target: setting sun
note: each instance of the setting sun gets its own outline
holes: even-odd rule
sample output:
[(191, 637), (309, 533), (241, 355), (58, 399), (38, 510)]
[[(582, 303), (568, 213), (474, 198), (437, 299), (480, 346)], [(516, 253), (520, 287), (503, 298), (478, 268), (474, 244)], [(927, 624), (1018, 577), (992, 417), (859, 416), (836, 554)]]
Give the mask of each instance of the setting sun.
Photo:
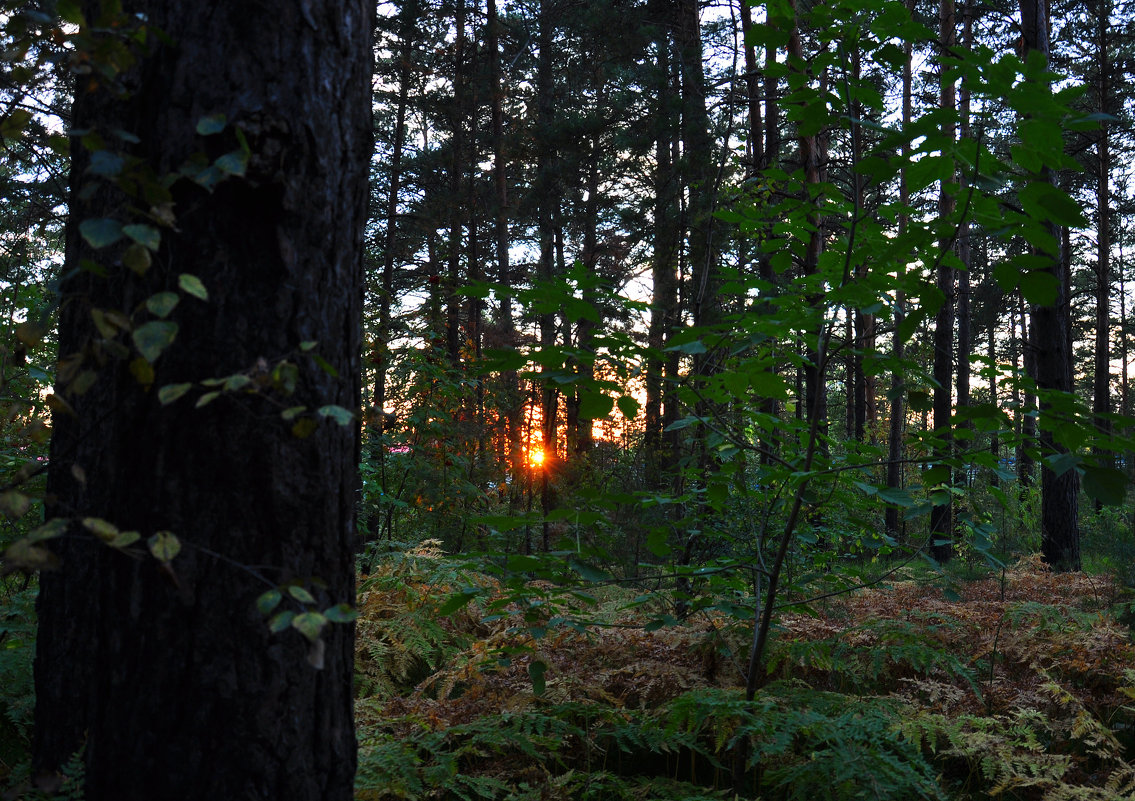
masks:
[(545, 457), (543, 449), (538, 447), (529, 449), (528, 454), (528, 461), (531, 466), (538, 467), (543, 464)]

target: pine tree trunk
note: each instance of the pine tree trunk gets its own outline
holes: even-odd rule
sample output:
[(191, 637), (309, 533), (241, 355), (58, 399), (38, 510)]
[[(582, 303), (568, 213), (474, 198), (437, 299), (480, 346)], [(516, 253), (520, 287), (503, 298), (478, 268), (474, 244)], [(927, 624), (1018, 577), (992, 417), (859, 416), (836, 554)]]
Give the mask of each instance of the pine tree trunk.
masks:
[[(313, 646), (295, 629), (272, 635), (254, 602), (266, 589), (292, 581), (315, 594), (315, 610), (353, 600), (358, 429), (321, 419), (313, 410), (331, 404), (358, 410), (362, 253), (371, 142), (372, 5), (351, 0), (333, 4), (263, 4), (234, 0), (203, 11), (196, 4), (152, 1), (129, 4), (165, 36), (150, 36), (121, 96), (92, 77), (79, 79), (73, 111), (75, 129), (128, 131), (140, 144), (105, 138), (159, 176), (173, 175), (196, 152), (213, 158), (239, 149), (238, 130), (250, 146), (245, 176), (228, 178), (209, 193), (184, 177), (172, 184), (169, 208), (157, 189), (146, 201), (118, 192), (87, 170), (92, 156), (73, 138), (72, 190), (59, 330), (61, 356), (98, 374), (84, 393), (61, 371), (56, 391), (75, 411), (56, 415), (48, 483), (48, 516), (73, 520), (66, 536), (52, 543), (61, 567), (43, 574), (38, 605), (34, 768), (51, 775), (82, 747), (87, 801), (205, 798), (264, 798), (315, 801), (351, 799), (356, 747), (352, 719), (353, 629), (329, 624)], [(131, 352), (131, 335), (94, 328), (92, 310), (116, 310), (133, 319), (134, 333), (156, 318), (143, 305), (158, 291), (177, 291), (183, 274), (198, 276), (209, 293), (205, 302), (184, 292), (168, 319), (179, 326), (176, 338), (153, 360), (153, 381)], [(177, 215), (143, 276), (118, 265), (124, 242), (95, 251), (78, 234), (81, 221), (102, 217), (153, 225), (144, 209)], [(184, 547), (166, 569), (141, 546), (136, 557), (105, 545), (76, 521), (96, 517), (147, 538), (159, 531), (172, 531)], [(257, 392), (226, 392), (204, 408), (193, 408), (204, 378), (249, 375)], [(283, 359), (299, 368), (293, 395), (266, 377)], [(308, 437), (294, 436), (280, 408), (307, 406)], [(193, 381), (188, 396), (162, 406), (158, 387)], [(339, 377), (320, 369), (300, 347), (311, 340)], [(200, 119), (224, 114), (223, 131), (196, 134)], [(105, 274), (78, 268), (84, 258), (103, 266)]]
[[(1097, 172), (1097, 207), (1096, 212), (1097, 246), (1095, 340), (1093, 394), (1093, 412), (1096, 426), (1104, 436), (1111, 434), (1112, 426), (1107, 416), (1111, 412), (1110, 333), (1110, 301), (1111, 279), (1110, 254), (1111, 247), (1110, 194), (1110, 144), (1107, 121), (1100, 122), (1097, 146), (1098, 163)], [(1105, 114), (1110, 106), (1108, 98), (1109, 87), (1108, 76), (1109, 68), (1107, 30), (1110, 18), (1110, 3), (1100, 0), (1098, 13), (1097, 43), (1099, 78), (1099, 111)], [(1096, 458), (1111, 462), (1110, 452), (1097, 449)], [(1101, 502), (1096, 500), (1096, 511), (1102, 508)]]
[(674, 464), (677, 454), (670, 446), (677, 445), (673, 433), (666, 434), (664, 429), (678, 417), (669, 381), (677, 376), (676, 354), (664, 354), (665, 343), (679, 322), (677, 261), (678, 241), (678, 180), (672, 155), (678, 130), (671, 108), (672, 101), (670, 44), (667, 29), (659, 25), (657, 43), (657, 84), (655, 138), (653, 248), (651, 259), (653, 299), (648, 335), (649, 354), (647, 363), (644, 446), (647, 487), (661, 490), (664, 479), (663, 464)]
[[(1033, 375), (1039, 392), (1070, 392), (1074, 389), (1070, 340), (1070, 324), (1069, 291), (1061, 253), (1043, 253), (1050, 262), (1048, 270), (1056, 278), (1057, 298), (1049, 305), (1034, 304), (1032, 308), (1030, 340), (1034, 369)], [(1041, 478), (1042, 510), (1041, 548), (1044, 558), (1054, 569), (1071, 571), (1080, 570), (1078, 515), (1079, 475), (1074, 469), (1057, 475), (1046, 462), (1042, 466)], [(1049, 52), (1048, 17), (1046, 0), (1021, 0), (1023, 53), (1027, 57), (1035, 50), (1047, 59)], [(1066, 450), (1053, 436), (1051, 425), (1044, 421), (1045, 411), (1051, 408), (1051, 401), (1041, 396), (1040, 446), (1043, 453), (1062, 453)], [(1033, 180), (1052, 182), (1051, 171), (1046, 169)], [(1058, 242), (1059, 232), (1050, 224), (1050, 235)]]
[[(937, 284), (943, 299), (935, 318), (933, 341), (933, 376), (936, 383), (933, 395), (933, 423), (937, 440), (934, 456), (939, 461), (952, 457), (953, 440), (951, 429), (953, 398), (953, 329), (955, 317), (956, 274), (948, 253), (944, 252), (939, 258), (937, 270)], [(953, 511), (948, 494), (945, 502), (935, 506), (930, 515), (930, 554), (941, 563), (953, 557)], [(953, 0), (940, 0), (940, 42), (943, 49), (952, 48), (956, 43), (955, 6)], [(955, 134), (953, 116), (956, 106), (954, 79), (943, 78), (940, 89), (940, 105), (951, 139)], [(955, 212), (956, 202), (949, 186), (953, 181), (943, 181), (939, 195), (939, 217), (944, 226), (948, 226)], [(955, 245), (951, 231), (942, 235), (941, 246), (944, 251), (952, 250)]]

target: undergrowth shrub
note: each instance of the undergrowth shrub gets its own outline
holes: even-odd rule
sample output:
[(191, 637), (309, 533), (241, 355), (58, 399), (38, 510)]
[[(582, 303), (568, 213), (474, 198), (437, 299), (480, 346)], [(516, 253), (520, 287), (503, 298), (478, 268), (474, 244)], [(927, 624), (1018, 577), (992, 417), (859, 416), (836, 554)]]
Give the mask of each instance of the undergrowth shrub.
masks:
[(426, 678), (438, 671), (467, 647), (481, 626), (475, 612), (469, 609), (450, 615), (439, 615), (439, 607), (452, 592), (478, 582), (488, 584), (488, 578), (474, 574), (443, 558), (436, 542), (427, 541), (407, 552), (392, 552), (384, 557), (375, 572), (360, 582), (357, 605), (360, 613), (357, 623), (355, 671), (356, 695), (364, 697), (389, 698), (408, 693)]
[(952, 596), (929, 584), (907, 581), (840, 600), (810, 614), (782, 612), (769, 669), (771, 682), (745, 703), (741, 664), (747, 643), (741, 617), (709, 607), (654, 631), (660, 611), (631, 592), (602, 587), (591, 593), (497, 573), (493, 580), (443, 558), (435, 551), (394, 557), (366, 581), (360, 630), (372, 683), (360, 679), (358, 798), (373, 801), (393, 799), (727, 799), (737, 743), (748, 742), (748, 798), (774, 801), (801, 799), (1012, 799), (1018, 801), (1135, 800), (1132, 744), (1135, 727), (1135, 645), (1107, 608), (1116, 591), (1104, 577), (1053, 574), (1029, 559), (1000, 575), (954, 585)]
[(0, 783), (5, 782), (20, 763), (26, 761), (30, 747), (34, 697), (33, 668), (36, 618), (34, 609), (36, 592), (35, 587), (26, 587), (18, 590), (14, 588), (3, 597), (3, 603), (0, 607)]

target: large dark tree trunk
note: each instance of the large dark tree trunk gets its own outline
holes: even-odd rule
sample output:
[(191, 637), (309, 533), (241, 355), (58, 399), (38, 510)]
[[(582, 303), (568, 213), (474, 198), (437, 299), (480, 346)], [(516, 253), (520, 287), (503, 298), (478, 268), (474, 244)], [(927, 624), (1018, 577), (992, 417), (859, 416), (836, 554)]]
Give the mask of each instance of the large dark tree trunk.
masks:
[[(89, 172), (92, 156), (73, 138), (72, 193), (60, 318), (61, 369), (56, 391), (75, 411), (56, 413), (48, 482), (48, 516), (72, 521), (65, 536), (52, 543), (60, 569), (42, 574), (36, 666), (35, 770), (47, 777), (83, 748), (87, 801), (205, 798), (351, 799), (356, 748), (352, 720), (352, 627), (328, 624), (315, 644), (292, 628), (272, 635), (254, 602), (266, 589), (291, 582), (312, 592), (316, 611), (353, 599), (358, 432), (315, 414), (322, 406), (358, 407), (362, 246), (371, 140), (372, 4), (350, 0), (334, 4), (225, 2), (209, 6), (156, 0), (129, 4), (153, 26), (137, 65), (124, 78), (125, 97), (108, 82), (79, 76), (73, 126), (102, 133), (108, 151), (121, 148), (158, 176), (171, 176), (196, 153), (213, 158), (238, 149), (237, 130), (250, 146), (245, 177), (229, 177), (210, 193), (182, 177), (167, 196), (152, 184), (143, 198), (133, 185), (119, 191)], [(171, 209), (176, 218), (143, 276), (120, 265), (124, 241), (95, 251), (79, 237), (80, 222), (101, 217), (150, 226)], [(146, 300), (161, 291), (178, 292), (182, 274), (197, 276), (208, 290), (207, 302), (184, 292), (168, 320), (178, 325), (177, 338), (155, 357)], [(78, 521), (95, 517), (142, 536), (131, 554), (104, 544)], [(251, 384), (194, 409), (203, 378), (247, 375)], [(143, 546), (158, 531), (172, 531), (184, 548), (166, 567)], [(299, 368), (293, 394), (270, 376), (282, 359)], [(163, 406), (158, 388), (193, 381), (187, 396)], [(300, 347), (311, 340), (339, 377), (321, 369)], [(225, 114), (223, 131), (196, 133), (200, 119)], [(279, 411), (305, 406), (297, 437)], [(112, 136), (117, 129), (139, 137), (134, 146)], [(113, 34), (90, 3), (90, 22)], [(120, 312), (117, 324), (95, 310)]]
[[(1030, 346), (1033, 354), (1034, 376), (1041, 402), (1040, 447), (1046, 453), (1067, 451), (1054, 437), (1052, 422), (1046, 419), (1046, 411), (1051, 409), (1051, 401), (1044, 393), (1070, 393), (1074, 388), (1070, 339), (1070, 301), (1060, 253), (1037, 251), (1049, 259), (1047, 271), (1057, 279), (1055, 283), (1059, 288), (1056, 299), (1050, 304), (1033, 306), (1031, 312)], [(1080, 555), (1078, 521), (1079, 476), (1075, 470), (1068, 470), (1058, 475), (1045, 462), (1041, 474), (1042, 512), (1041, 548), (1045, 560), (1057, 570), (1080, 570)], [(1045, 0), (1021, 0), (1023, 50), (1026, 57), (1034, 51), (1048, 59), (1049, 41), (1047, 7)], [(1051, 171), (1047, 167), (1033, 180), (1052, 182)], [(1056, 226), (1048, 225), (1053, 241), (1059, 241)]]

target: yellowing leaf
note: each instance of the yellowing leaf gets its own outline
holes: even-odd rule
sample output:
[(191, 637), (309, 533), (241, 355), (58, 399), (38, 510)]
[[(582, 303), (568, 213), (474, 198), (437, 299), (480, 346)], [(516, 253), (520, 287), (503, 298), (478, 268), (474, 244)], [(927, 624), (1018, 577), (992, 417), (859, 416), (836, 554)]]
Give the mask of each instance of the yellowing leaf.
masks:
[(296, 585), (288, 587), (288, 592), (290, 596), (301, 603), (307, 604), (311, 604), (315, 603), (315, 599), (308, 590), (303, 587)]
[(282, 599), (282, 593), (277, 589), (273, 588), (260, 595), (256, 602), (258, 611), (263, 615), (268, 615), (278, 606)]
[(318, 423), (313, 419), (309, 417), (303, 417), (296, 421), (291, 430), (294, 436), (301, 439), (308, 437), (318, 428)]
[(108, 542), (114, 539), (119, 533), (117, 527), (107, 521), (100, 518), (89, 517), (81, 519), (82, 525), (89, 531), (101, 540)]
[(15, 542), (4, 551), (4, 559), (5, 567), (29, 571), (46, 570), (53, 569), (58, 566), (58, 558), (50, 551), (45, 548), (36, 545), (25, 538)]
[(320, 612), (309, 611), (295, 616), (290, 625), (305, 636), (309, 641), (313, 642), (318, 639), (321, 631), (328, 621)]
[(107, 542), (108, 546), (120, 549), (128, 546), (140, 540), (141, 536), (137, 531), (123, 531)]
[(20, 518), (27, 512), (30, 507), (32, 502), (31, 498), (24, 494), (14, 490), (10, 490), (0, 494), (0, 510), (12, 518)]
[(160, 531), (149, 538), (148, 543), (149, 548), (152, 555), (161, 562), (167, 563), (177, 556), (182, 547), (180, 541), (172, 532), (166, 531)]
[(68, 518), (54, 518), (30, 532), (27, 538), (28, 541), (33, 542), (56, 538), (62, 535), (66, 530), (70, 522)]
[(144, 358), (139, 357), (132, 360), (129, 365), (131, 373), (140, 384), (147, 388), (154, 382), (155, 374), (152, 365)]

